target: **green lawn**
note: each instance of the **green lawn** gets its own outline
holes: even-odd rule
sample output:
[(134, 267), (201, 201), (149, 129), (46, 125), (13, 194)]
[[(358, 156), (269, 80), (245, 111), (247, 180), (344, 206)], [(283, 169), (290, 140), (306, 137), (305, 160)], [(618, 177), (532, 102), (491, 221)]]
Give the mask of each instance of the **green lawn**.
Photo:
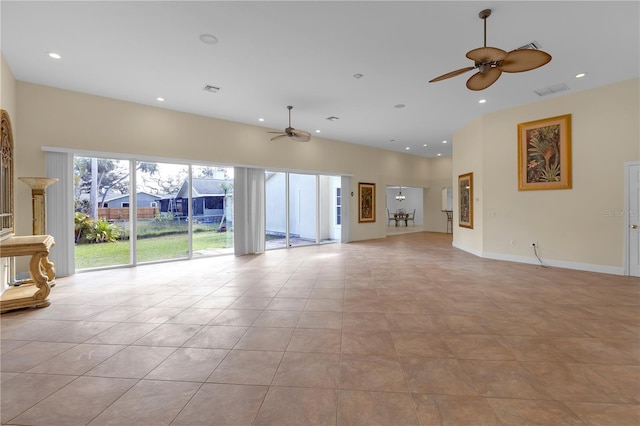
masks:
[[(124, 240), (113, 243), (89, 244), (79, 244), (75, 246), (75, 263), (76, 269), (82, 269), (129, 264), (129, 240)], [(188, 237), (186, 233), (143, 238), (137, 240), (137, 262), (144, 262), (165, 259), (170, 259), (188, 257)], [(194, 232), (193, 237), (193, 251), (206, 249), (232, 247), (233, 243), (233, 232), (213, 232)]]

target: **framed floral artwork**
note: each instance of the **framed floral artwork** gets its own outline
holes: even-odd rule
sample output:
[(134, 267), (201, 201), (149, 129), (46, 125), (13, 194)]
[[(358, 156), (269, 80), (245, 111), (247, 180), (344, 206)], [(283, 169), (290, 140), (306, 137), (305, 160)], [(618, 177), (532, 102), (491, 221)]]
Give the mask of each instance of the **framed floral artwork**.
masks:
[(518, 190), (570, 189), (572, 187), (571, 154), (571, 114), (518, 124)]
[(459, 216), (458, 218), (459, 226), (462, 227), (473, 229), (473, 173), (466, 173), (468, 174), (459, 175), (458, 180), (458, 206)]
[(359, 203), (358, 214), (358, 222), (376, 222), (375, 214), (376, 208), (375, 201), (376, 203), (375, 183), (359, 183), (358, 188), (358, 199)]

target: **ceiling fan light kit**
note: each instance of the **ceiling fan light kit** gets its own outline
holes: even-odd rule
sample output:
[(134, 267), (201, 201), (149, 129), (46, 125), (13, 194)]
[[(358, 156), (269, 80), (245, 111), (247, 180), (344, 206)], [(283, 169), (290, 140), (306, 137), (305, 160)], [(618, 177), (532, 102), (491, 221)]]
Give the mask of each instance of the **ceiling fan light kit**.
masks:
[(310, 139), (310, 133), (300, 130), (295, 129), (291, 125), (291, 114), (292, 106), (287, 106), (289, 113), (289, 124), (287, 128), (285, 128), (283, 132), (268, 132), (271, 133), (277, 133), (278, 135), (271, 138), (270, 140), (273, 141), (281, 139), (287, 137), (295, 141), (300, 142), (308, 142)]
[(479, 13), (479, 17), (484, 21), (484, 46), (467, 52), (466, 57), (474, 62), (474, 66), (465, 67), (442, 75), (431, 80), (430, 83), (439, 81), (460, 75), (475, 69), (479, 71), (468, 79), (466, 85), (468, 89), (476, 91), (484, 90), (493, 84), (500, 77), (503, 72), (514, 73), (529, 71), (540, 67), (551, 61), (551, 56), (547, 53), (541, 50), (537, 50), (535, 45), (531, 44), (535, 48), (529, 48), (529, 45), (507, 52), (501, 49), (493, 47), (488, 47), (486, 43), (486, 20), (491, 14), (491, 9), (484, 9)]

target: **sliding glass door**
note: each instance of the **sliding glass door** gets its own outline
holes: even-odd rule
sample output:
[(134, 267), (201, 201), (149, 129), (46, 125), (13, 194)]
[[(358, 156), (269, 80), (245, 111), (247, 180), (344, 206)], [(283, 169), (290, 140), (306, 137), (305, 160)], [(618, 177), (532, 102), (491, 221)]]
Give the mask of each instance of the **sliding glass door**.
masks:
[(341, 177), (266, 171), (265, 177), (266, 223), (266, 249), (302, 246), (330, 242), (340, 241), (341, 229)]
[(74, 221), (75, 227), (74, 238), (75, 246), (74, 251), (75, 269), (84, 269), (127, 265), (131, 263), (129, 238), (130, 234), (130, 164), (129, 160), (74, 156)]
[[(136, 262), (141, 263), (189, 257), (189, 189), (188, 184), (189, 166), (166, 163), (148, 163), (137, 161), (135, 165), (136, 171), (136, 191), (135, 195), (136, 217), (135, 229), (136, 239)], [(168, 200), (167, 209), (162, 209), (164, 200)]]
[(318, 199), (320, 204), (319, 213), (319, 243), (324, 243), (339, 242), (341, 239), (342, 213), (342, 199), (341, 178), (338, 176), (326, 176), (318, 175), (319, 185), (319, 193)]
[(193, 257), (233, 253), (233, 168), (204, 166), (192, 166), (192, 173), (192, 224)]
[(130, 265), (140, 263), (233, 253), (233, 168), (212, 166), (151, 162), (76, 156), (74, 160), (75, 208), (75, 270)]
[(301, 246), (315, 244), (317, 243), (317, 175), (293, 174), (292, 172), (289, 176), (289, 246)]
[(266, 171), (265, 174), (265, 234), (266, 249), (284, 248), (288, 246), (287, 219), (287, 173)]

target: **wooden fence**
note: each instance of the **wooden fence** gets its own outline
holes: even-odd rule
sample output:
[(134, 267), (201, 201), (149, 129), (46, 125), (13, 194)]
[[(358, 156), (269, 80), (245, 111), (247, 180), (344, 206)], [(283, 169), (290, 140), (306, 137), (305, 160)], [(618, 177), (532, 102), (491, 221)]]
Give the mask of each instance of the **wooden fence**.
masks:
[[(102, 219), (109, 220), (129, 220), (129, 207), (117, 208), (108, 208), (102, 207), (98, 209), (98, 217)], [(148, 219), (155, 218), (158, 213), (158, 207), (137, 207), (137, 219)]]

